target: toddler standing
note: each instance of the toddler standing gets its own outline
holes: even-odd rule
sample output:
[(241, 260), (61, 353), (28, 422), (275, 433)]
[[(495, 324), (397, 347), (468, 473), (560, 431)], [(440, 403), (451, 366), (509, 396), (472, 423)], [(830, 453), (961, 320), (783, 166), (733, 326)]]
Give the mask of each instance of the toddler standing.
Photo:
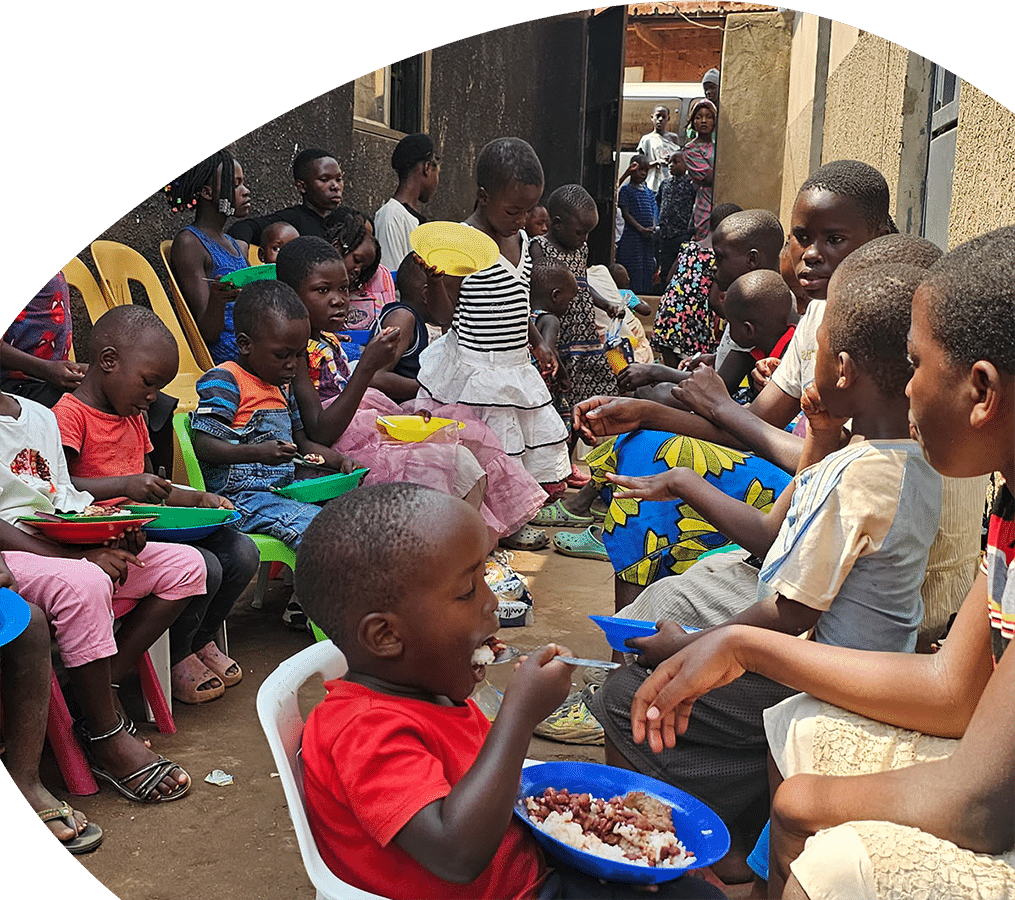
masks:
[[(467, 405), (494, 431), (508, 455), (520, 460), (534, 480), (556, 492), (570, 472), (566, 429), (553, 407), (548, 389), (529, 361), (528, 343), (544, 371), (556, 373), (556, 362), (538, 331), (530, 324), (529, 285), (532, 264), (523, 227), (527, 215), (540, 199), (544, 182), (542, 167), (532, 147), (520, 138), (499, 138), (484, 146), (477, 161), (477, 207), (465, 223), (490, 236), (499, 246), (499, 258), (492, 266), (465, 278), (460, 285), (452, 328), (420, 355), (420, 397)], [(501, 542), (513, 549), (540, 549), (549, 543), (546, 534), (528, 525)]]

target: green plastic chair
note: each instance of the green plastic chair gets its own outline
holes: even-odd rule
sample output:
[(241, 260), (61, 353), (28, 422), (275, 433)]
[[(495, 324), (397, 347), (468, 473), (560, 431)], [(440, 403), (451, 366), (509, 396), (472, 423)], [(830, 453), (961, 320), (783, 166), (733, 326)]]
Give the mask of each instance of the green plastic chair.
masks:
[[(252, 606), (259, 607), (266, 591), (269, 578), (269, 564), (275, 562), (282, 563), (295, 573), (296, 557), (295, 552), (279, 539), (268, 535), (258, 534), (248, 534), (257, 547), (260, 555), (261, 565)], [(192, 433), (189, 413), (183, 412), (174, 414), (173, 426), (178, 442), (186, 473), (189, 486), (199, 490), (206, 490), (204, 478), (192, 444)]]

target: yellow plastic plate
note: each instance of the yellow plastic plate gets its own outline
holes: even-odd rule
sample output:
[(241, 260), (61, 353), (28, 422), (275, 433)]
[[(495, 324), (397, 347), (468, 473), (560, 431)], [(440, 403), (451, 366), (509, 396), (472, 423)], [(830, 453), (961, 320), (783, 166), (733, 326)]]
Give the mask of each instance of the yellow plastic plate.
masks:
[(451, 419), (436, 417), (431, 417), (429, 421), (425, 421), (421, 416), (411, 415), (395, 415), (391, 416), (377, 416), (377, 428), (397, 440), (408, 442), (417, 442), (422, 441), (440, 429), (450, 425), (457, 425), (459, 430), (464, 429), (465, 424)]
[(499, 249), (491, 238), (477, 229), (460, 223), (440, 221), (424, 223), (410, 233), (410, 245), (426, 264), (448, 275), (459, 277), (464, 277), (490, 267), (498, 259)]

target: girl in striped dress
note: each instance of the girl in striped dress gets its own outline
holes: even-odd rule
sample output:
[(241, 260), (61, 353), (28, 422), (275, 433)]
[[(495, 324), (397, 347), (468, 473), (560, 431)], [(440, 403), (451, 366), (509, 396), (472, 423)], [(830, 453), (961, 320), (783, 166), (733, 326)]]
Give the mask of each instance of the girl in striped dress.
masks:
[[(494, 431), (509, 456), (520, 460), (531, 476), (551, 493), (560, 493), (570, 472), (566, 430), (541, 376), (529, 361), (529, 346), (542, 369), (555, 375), (557, 361), (529, 319), (529, 281), (531, 269), (527, 234), (522, 230), (527, 213), (539, 202), (543, 187), (543, 171), (537, 156), (529, 143), (517, 138), (499, 138), (484, 146), (477, 161), (477, 207), (465, 223), (484, 232), (497, 243), (501, 255), (492, 266), (462, 280), (450, 330), (420, 354), (419, 398), (467, 405)], [(549, 543), (546, 534), (527, 525), (500, 543), (515, 549), (539, 549)]]

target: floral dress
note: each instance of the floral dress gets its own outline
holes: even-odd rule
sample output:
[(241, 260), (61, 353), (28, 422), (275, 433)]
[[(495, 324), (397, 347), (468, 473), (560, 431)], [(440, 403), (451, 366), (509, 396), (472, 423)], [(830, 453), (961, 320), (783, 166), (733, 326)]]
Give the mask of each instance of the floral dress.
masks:
[(660, 300), (655, 317), (652, 334), (652, 345), (672, 349), (677, 356), (683, 357), (713, 352), (716, 346), (718, 317), (708, 308), (708, 297), (712, 282), (715, 265), (713, 251), (691, 240), (681, 247), (674, 276)]

